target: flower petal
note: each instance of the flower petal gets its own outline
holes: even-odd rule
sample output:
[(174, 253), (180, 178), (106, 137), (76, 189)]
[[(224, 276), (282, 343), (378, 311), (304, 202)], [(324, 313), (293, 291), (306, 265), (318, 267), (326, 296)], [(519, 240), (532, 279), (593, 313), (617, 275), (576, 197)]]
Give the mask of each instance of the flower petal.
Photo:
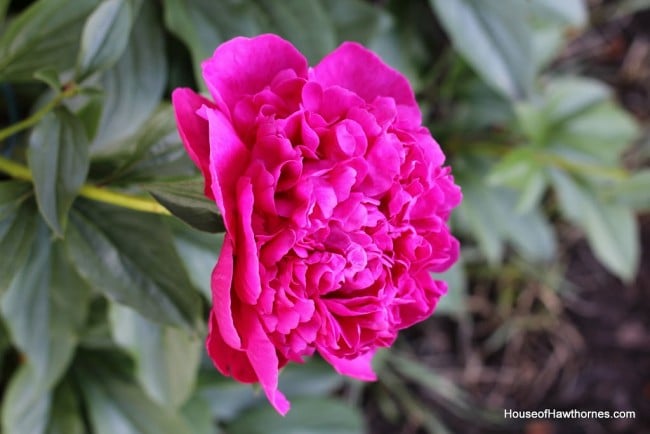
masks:
[(206, 340), (206, 349), (216, 368), (225, 376), (231, 376), (238, 381), (248, 383), (253, 383), (258, 381), (257, 375), (253, 368), (245, 351), (234, 349), (224, 342), (214, 310), (210, 317), (208, 338)]
[(346, 359), (335, 356), (322, 348), (319, 348), (319, 354), (330, 364), (331, 364), (338, 373), (365, 381), (374, 381), (378, 379), (372, 368), (371, 362), (375, 352), (374, 350), (368, 352), (354, 359)]
[(220, 333), (225, 343), (231, 347), (239, 350), (242, 346), (240, 337), (236, 329), (232, 313), (232, 300), (231, 296), (233, 281), (233, 248), (229, 234), (225, 234), (223, 243), (219, 258), (211, 277), (211, 281), (213, 309), (213, 313), (218, 324)]
[(188, 88), (176, 88), (172, 94), (172, 102), (180, 136), (187, 151), (192, 160), (201, 171), (205, 181), (205, 186), (204, 193), (210, 198), (214, 198), (211, 187), (212, 181), (209, 166), (209, 160), (210, 148), (208, 132), (209, 128), (206, 120), (197, 115), (197, 112), (202, 106), (213, 107), (213, 103)]
[(253, 38), (241, 37), (234, 38), (218, 47), (213, 56), (202, 64), (203, 76), (208, 87), (219, 108), (226, 113), (230, 113), (243, 96), (256, 94), (272, 83), (274, 78), (280, 73), (287, 70), (293, 70), (298, 77), (307, 78), (307, 60), (291, 43), (275, 35), (265, 34)]
[(398, 105), (404, 105), (418, 110), (414, 94), (407, 80), (401, 73), (385, 64), (378, 56), (358, 43), (350, 42), (345, 42), (321, 61), (312, 71), (314, 80), (326, 86), (338, 85), (354, 92), (368, 103), (372, 103), (377, 97), (392, 97)]

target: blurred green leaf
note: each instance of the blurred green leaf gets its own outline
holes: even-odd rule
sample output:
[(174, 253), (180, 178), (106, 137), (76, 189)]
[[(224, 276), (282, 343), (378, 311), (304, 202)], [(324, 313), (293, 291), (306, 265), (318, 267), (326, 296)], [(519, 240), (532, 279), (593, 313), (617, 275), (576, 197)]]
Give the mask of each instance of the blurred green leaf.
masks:
[(6, 12), (8, 8), (10, 0), (0, 0), (0, 30), (6, 15)]
[(164, 35), (158, 17), (158, 5), (154, 2), (143, 2), (130, 34), (126, 49), (119, 61), (111, 68), (102, 73), (101, 84), (105, 96), (98, 131), (91, 144), (91, 155), (104, 157), (123, 152), (120, 148), (124, 139), (138, 132), (144, 123), (151, 115), (159, 104), (167, 77), (166, 59), (164, 48)]
[(12, 252), (11, 256), (6, 254), (0, 262), (0, 297), (6, 291), (17, 272), (21, 271), (30, 251), (34, 234), (37, 212), (33, 203), (21, 205), (25, 199), (31, 195), (31, 187), (26, 183), (15, 181), (0, 182), (0, 252)]
[(460, 259), (448, 270), (443, 273), (433, 275), (433, 278), (447, 282), (448, 288), (447, 293), (440, 298), (436, 306), (435, 312), (438, 314), (459, 316), (467, 313), (467, 278), (464, 263)]
[(59, 74), (55, 69), (46, 67), (46, 68), (36, 71), (33, 76), (36, 79), (41, 81), (45, 83), (55, 92), (60, 92), (63, 86), (62, 82), (60, 81)]
[(110, 311), (112, 333), (116, 342), (134, 355), (136, 362), (136, 376), (146, 392), (153, 400), (167, 408), (176, 409), (182, 405), (189, 397), (194, 387), (198, 371), (201, 352), (204, 344), (195, 336), (189, 335), (185, 331), (155, 323), (143, 317), (130, 308), (113, 304)]
[(14, 342), (25, 354), (29, 365), (33, 367), (36, 378), (45, 391), (56, 382), (67, 366), (74, 352), (87, 312), (89, 289), (87, 285), (71, 266), (60, 241), (51, 242), (49, 230), (41, 221), (36, 230), (35, 238), (25, 266), (16, 273), (7, 291), (0, 301), (0, 308)]
[(81, 44), (77, 61), (77, 79), (82, 80), (89, 75), (97, 71), (110, 67), (119, 59), (126, 48), (133, 20), (133, 3), (129, 0), (103, 0), (86, 20), (81, 38)]
[(605, 202), (599, 199), (598, 193), (587, 185), (581, 185), (562, 172), (556, 170), (551, 172), (552, 178), (561, 208), (566, 217), (585, 230), (588, 241), (596, 256), (607, 268), (625, 281), (631, 281), (634, 277), (638, 268), (640, 252), (637, 221), (631, 209), (619, 204)]
[(0, 81), (30, 81), (34, 72), (47, 67), (62, 71), (72, 67), (74, 63), (82, 27), (85, 19), (94, 7), (98, 4), (99, 0), (77, 0), (73, 2), (66, 0), (41, 0), (34, 3), (9, 24), (0, 38)]
[(484, 1), (480, 0), (429, 0), (432, 6), (455, 47), (473, 67), (476, 72), (488, 83), (512, 99), (519, 99), (527, 97), (531, 90), (535, 71), (534, 67), (532, 47), (532, 32), (527, 22), (527, 5), (519, 0)]
[(28, 155), (28, 163), (34, 179), (34, 186), (38, 207), (46, 222), (58, 236), (62, 236), (66, 225), (68, 212), (79, 190), (84, 183), (89, 169), (88, 142), (85, 130), (80, 120), (64, 107), (59, 107), (53, 112), (47, 114), (34, 128), (30, 137)]
[(76, 372), (93, 428), (94, 434), (176, 434), (189, 432), (178, 414), (160, 407), (150, 400), (144, 392), (132, 384), (128, 378), (124, 378), (119, 371), (119, 367), (111, 358), (95, 356), (91, 357), (87, 356), (79, 362)]
[(588, 11), (584, 0), (529, 0), (528, 3), (532, 14), (537, 19), (575, 27), (580, 27), (586, 25)]
[(53, 394), (51, 411), (46, 434), (85, 434), (85, 429), (78, 397), (75, 392), (74, 388), (69, 381), (63, 381), (55, 390)]
[(195, 395), (189, 399), (181, 409), (181, 414), (189, 429), (188, 434), (220, 434), (221, 430), (216, 425), (211, 412), (209, 404), (204, 399), (198, 395)]
[(644, 169), (634, 173), (628, 178), (609, 186), (604, 187), (601, 191), (602, 199), (608, 202), (613, 202), (628, 206), (639, 211), (646, 211), (650, 210), (650, 169)]
[(173, 214), (191, 226), (199, 230), (207, 232), (225, 232), (225, 227), (221, 216), (219, 214), (215, 202), (206, 198), (203, 191), (204, 187), (204, 183), (202, 179), (193, 179), (173, 182), (147, 184), (143, 187), (148, 191), (164, 206)]
[(287, 397), (292, 398), (300, 399), (307, 396), (327, 396), (343, 385), (344, 379), (341, 375), (335, 372), (331, 366), (319, 358), (313, 356), (303, 364), (291, 364), (282, 371), (279, 381), (279, 387)]
[(324, 398), (304, 398), (292, 401), (292, 410), (284, 417), (278, 415), (276, 411), (268, 405), (251, 409), (242, 413), (238, 418), (226, 427), (226, 434), (341, 434), (360, 434), (365, 433), (363, 419), (357, 409), (336, 400)]
[(211, 275), (217, 261), (224, 237), (223, 233), (217, 234), (212, 234), (196, 230), (182, 223), (176, 221), (171, 225), (174, 238), (174, 243), (180, 257), (183, 262), (192, 282), (209, 301), (212, 297), (211, 292)]
[(14, 374), (3, 397), (2, 414), (2, 422), (1, 426), (3, 434), (44, 434), (52, 401), (51, 393), (46, 390), (40, 381), (39, 376), (30, 364), (24, 364)]
[(160, 217), (91, 202), (79, 201), (71, 215), (71, 223), (66, 234), (67, 245), (74, 262), (82, 275), (97, 289), (113, 300), (135, 308), (138, 312), (156, 321), (185, 327), (193, 331), (199, 326), (201, 303), (199, 295), (192, 289), (192, 285), (172, 244), (171, 233)]
[(202, 371), (200, 375), (196, 393), (209, 404), (211, 413), (216, 418), (220, 420), (227, 421), (235, 418), (241, 414), (242, 410), (249, 407), (255, 403), (260, 402), (264, 399), (260, 394), (255, 394), (252, 386), (245, 384), (236, 382), (229, 378), (223, 377), (216, 371), (214, 367), (210, 366), (209, 371)]

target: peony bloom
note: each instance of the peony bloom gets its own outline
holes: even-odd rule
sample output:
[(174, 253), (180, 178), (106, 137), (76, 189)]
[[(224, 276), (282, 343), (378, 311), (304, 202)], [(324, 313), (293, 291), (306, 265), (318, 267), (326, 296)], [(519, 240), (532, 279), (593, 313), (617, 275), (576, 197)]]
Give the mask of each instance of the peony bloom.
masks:
[(205, 194), (217, 202), (227, 229), (220, 257), (212, 275), (213, 304), (206, 347), (218, 370), (243, 382), (260, 382), (271, 404), (284, 415), (290, 404), (278, 389), (279, 369), (290, 361), (299, 362), (316, 351), (341, 374), (364, 380), (375, 380), (370, 361), (378, 348), (391, 346), (400, 330), (430, 316), (440, 296), (446, 292), (446, 283), (432, 279), (430, 272), (443, 272), (458, 259), (459, 245), (446, 224), (451, 211), (462, 199), (448, 167), (441, 167), (445, 157), (427, 129), (421, 126), (421, 115), (410, 86), (404, 77), (358, 43), (344, 43), (312, 69), (294, 46), (273, 34), (250, 38), (237, 37), (219, 46), (212, 57), (203, 63), (203, 76), (213, 100), (209, 100), (184, 87), (173, 92), (173, 103), (180, 134), (188, 152), (205, 177)]

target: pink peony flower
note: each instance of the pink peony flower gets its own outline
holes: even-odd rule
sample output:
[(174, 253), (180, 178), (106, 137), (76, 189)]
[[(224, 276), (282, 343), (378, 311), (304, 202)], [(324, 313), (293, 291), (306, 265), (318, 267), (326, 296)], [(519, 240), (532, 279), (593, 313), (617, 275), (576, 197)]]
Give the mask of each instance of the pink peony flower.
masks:
[(212, 274), (213, 305), (206, 348), (219, 371), (243, 382), (260, 382), (271, 404), (284, 415), (290, 404), (278, 389), (279, 370), (289, 361), (299, 362), (316, 351), (340, 373), (364, 380), (375, 380), (370, 361), (378, 348), (391, 346), (399, 331), (430, 316), (440, 296), (446, 292), (446, 283), (432, 279), (430, 272), (446, 271), (458, 258), (459, 246), (446, 224), (451, 211), (462, 199), (448, 167), (441, 167), (445, 157), (427, 129), (421, 126), (421, 115), (407, 80), (358, 43), (344, 43), (311, 69), (305, 58), (288, 42), (273, 34), (250, 38), (237, 37), (221, 45), (201, 67), (213, 102), (185, 88), (174, 90), (173, 101), (180, 134), (188, 152), (205, 177), (205, 194), (218, 204), (227, 230), (219, 260)]

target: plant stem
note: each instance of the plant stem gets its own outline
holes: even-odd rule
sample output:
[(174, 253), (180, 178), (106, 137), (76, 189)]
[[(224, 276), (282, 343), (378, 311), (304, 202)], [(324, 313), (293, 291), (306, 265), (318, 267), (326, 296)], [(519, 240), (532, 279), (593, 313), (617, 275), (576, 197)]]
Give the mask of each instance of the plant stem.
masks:
[(78, 88), (73, 83), (65, 88), (62, 92), (58, 93), (55, 97), (30, 116), (21, 121), (0, 130), (0, 141), (1, 141), (15, 134), (32, 126), (38, 122), (48, 113), (61, 103), (65, 99), (74, 95), (78, 92)]
[[(153, 199), (144, 197), (140, 197), (126, 194), (93, 185), (86, 184), (79, 190), (79, 195), (86, 198), (134, 210), (163, 215), (170, 215), (169, 211)], [(16, 179), (31, 181), (33, 180), (31, 172), (27, 167), (0, 156), (0, 171), (5, 173)]]

